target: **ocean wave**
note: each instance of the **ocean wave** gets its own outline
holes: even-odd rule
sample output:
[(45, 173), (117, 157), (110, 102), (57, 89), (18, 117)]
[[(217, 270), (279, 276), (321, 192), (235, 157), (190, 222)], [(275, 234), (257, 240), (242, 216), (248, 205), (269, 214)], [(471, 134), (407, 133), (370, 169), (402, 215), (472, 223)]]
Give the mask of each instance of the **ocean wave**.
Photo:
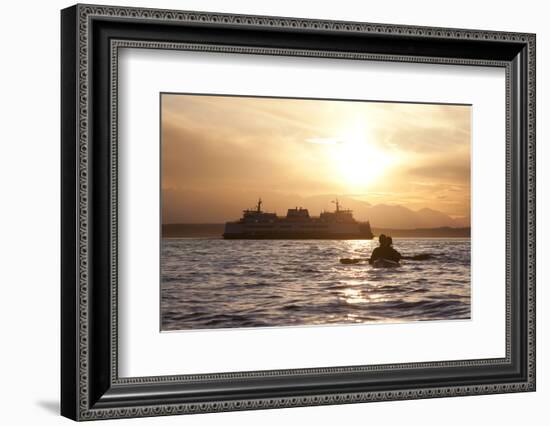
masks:
[(161, 252), (161, 309), (162, 328), (168, 330), (327, 324), (343, 323), (461, 319), (470, 318), (470, 240), (394, 240), (397, 249), (408, 255), (432, 254), (427, 260), (403, 260), (401, 268), (377, 269), (365, 262), (355, 265), (340, 265), (339, 258), (366, 258), (376, 245), (375, 241), (268, 241), (228, 241), (212, 239), (171, 239), (163, 241)]

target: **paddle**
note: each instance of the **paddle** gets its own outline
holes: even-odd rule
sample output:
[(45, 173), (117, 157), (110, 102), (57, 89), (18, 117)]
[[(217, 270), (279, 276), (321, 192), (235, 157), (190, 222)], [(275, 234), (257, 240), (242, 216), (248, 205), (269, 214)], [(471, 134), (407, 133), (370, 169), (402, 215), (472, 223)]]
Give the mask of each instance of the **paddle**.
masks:
[(341, 258), (340, 261), (340, 263), (345, 264), (355, 264), (359, 263), (363, 261), (367, 261), (370, 259), (365, 259), (355, 258), (357, 259), (349, 258)]
[[(428, 253), (424, 254), (421, 254), (409, 256), (402, 256), (401, 259), (403, 260), (422, 261), (431, 259), (435, 256), (434, 255)], [(341, 258), (339, 263), (346, 264), (356, 264), (364, 261), (368, 262), (370, 258)]]

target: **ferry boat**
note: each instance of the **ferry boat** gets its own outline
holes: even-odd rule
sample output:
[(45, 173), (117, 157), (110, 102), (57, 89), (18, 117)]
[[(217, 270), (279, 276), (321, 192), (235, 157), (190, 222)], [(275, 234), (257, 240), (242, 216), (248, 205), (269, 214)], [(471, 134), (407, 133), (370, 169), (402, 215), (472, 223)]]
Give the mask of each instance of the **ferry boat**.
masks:
[(319, 216), (310, 216), (308, 209), (300, 207), (289, 208), (285, 217), (278, 216), (274, 213), (261, 211), (262, 201), (260, 198), (255, 208), (244, 210), (242, 218), (237, 221), (226, 222), (223, 235), (223, 239), (372, 239), (373, 235), (369, 222), (359, 222), (354, 219), (352, 210), (342, 209), (338, 200), (333, 201), (337, 210), (331, 212), (327, 211), (321, 212)]

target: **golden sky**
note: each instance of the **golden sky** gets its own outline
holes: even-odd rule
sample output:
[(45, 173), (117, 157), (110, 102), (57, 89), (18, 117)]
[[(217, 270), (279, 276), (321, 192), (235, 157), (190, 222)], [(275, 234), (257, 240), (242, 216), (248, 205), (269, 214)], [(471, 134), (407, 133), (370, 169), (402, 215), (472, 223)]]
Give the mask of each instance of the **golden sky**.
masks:
[(469, 224), (470, 206), (470, 144), (471, 106), (266, 98), (162, 94), (161, 100), (162, 185), (162, 209), (163, 223), (210, 223), (239, 219), (242, 209), (253, 205), (260, 195), (263, 199), (266, 210), (284, 214), (287, 208), (299, 204), (310, 209), (310, 214), (318, 215), (321, 207), (331, 210), (330, 199), (337, 196), (356, 205), (399, 205), (415, 211), (427, 208), (438, 211)]

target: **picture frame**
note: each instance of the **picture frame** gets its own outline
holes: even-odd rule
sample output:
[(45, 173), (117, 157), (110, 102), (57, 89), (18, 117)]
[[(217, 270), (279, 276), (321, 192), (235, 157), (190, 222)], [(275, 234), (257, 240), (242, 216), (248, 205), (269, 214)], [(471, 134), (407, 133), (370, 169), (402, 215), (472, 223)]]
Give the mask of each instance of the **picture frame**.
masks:
[[(62, 107), (61, 130), (61, 226), (61, 414), (73, 420), (86, 420), (259, 409), (516, 392), (535, 391), (535, 34), (257, 16), (87, 5), (78, 4), (61, 11), (61, 93)], [(310, 368), (231, 372), (218, 372), (213, 365), (213, 373), (139, 377), (119, 377), (118, 282), (118, 207), (117, 91), (121, 76), (117, 74), (117, 55), (121, 48), (208, 51), (281, 57), (287, 55), (319, 58), (496, 67), (506, 70), (506, 230), (506, 326), (505, 357), (364, 365), (328, 365), (321, 368)]]

